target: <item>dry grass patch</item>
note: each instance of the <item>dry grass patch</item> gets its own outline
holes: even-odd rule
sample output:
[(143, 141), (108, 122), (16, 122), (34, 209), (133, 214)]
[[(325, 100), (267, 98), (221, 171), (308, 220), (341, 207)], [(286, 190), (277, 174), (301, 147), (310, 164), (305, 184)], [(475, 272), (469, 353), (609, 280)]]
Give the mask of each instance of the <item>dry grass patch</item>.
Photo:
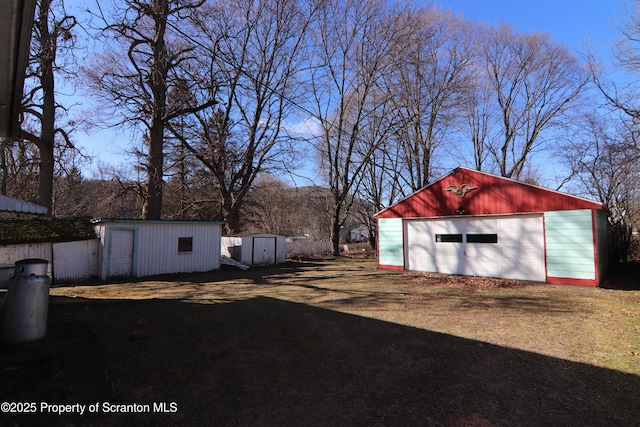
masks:
[(341, 258), (334, 260), (289, 263), (280, 267), (255, 268), (246, 272), (230, 270), (184, 276), (168, 276), (133, 282), (52, 288), (51, 295), (96, 300), (113, 300), (166, 299), (208, 303), (240, 301), (263, 296), (344, 312), (466, 338), (620, 370), (640, 375), (640, 292), (537, 283), (524, 281), (411, 272), (399, 272), (376, 269), (375, 260)]
[[(119, 283), (70, 285), (52, 288), (49, 343), (54, 350), (49, 360), (67, 360), (65, 349), (72, 351), (79, 341), (69, 337), (80, 324), (95, 339), (99, 353), (91, 359), (76, 358), (71, 371), (49, 364), (40, 376), (49, 386), (37, 397), (38, 381), (15, 378), (2, 384), (0, 398), (45, 398), (54, 391), (63, 400), (81, 399), (77, 381), (69, 383), (69, 372), (89, 372), (102, 362), (109, 375), (109, 393), (95, 389), (92, 398), (123, 402), (176, 402), (180, 410), (174, 414), (97, 414), (95, 425), (137, 424), (270, 425), (631, 425), (640, 421), (640, 292), (541, 284), (528, 282), (377, 270), (375, 260), (342, 258), (334, 260), (293, 262), (277, 267), (255, 268), (245, 272), (230, 270)], [(32, 424), (51, 425), (52, 418), (17, 420)], [(52, 419), (53, 421), (86, 423), (89, 418)]]

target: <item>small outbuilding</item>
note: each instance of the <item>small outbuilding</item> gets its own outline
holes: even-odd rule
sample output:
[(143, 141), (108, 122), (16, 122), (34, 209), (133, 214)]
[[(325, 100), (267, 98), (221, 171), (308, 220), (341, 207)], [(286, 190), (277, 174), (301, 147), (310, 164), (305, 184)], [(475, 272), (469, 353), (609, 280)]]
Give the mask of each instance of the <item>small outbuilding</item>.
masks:
[(99, 277), (103, 280), (114, 277), (139, 277), (163, 274), (201, 272), (220, 269), (220, 257), (222, 222), (180, 221), (122, 220), (96, 220), (94, 224), (99, 240), (98, 260)]
[(21, 200), (2, 195), (0, 195), (0, 212), (28, 213), (34, 214), (47, 215), (47, 208), (43, 206)]
[(265, 233), (252, 233), (235, 236), (226, 236), (222, 238), (222, 255), (227, 256), (245, 265), (251, 266), (280, 264), (285, 262), (287, 253), (286, 242), (286, 237), (280, 235)]
[(377, 214), (378, 266), (382, 268), (492, 277), (593, 286), (599, 285), (607, 263), (607, 213), (602, 204), (549, 189), (462, 167), (458, 167), (431, 184)]

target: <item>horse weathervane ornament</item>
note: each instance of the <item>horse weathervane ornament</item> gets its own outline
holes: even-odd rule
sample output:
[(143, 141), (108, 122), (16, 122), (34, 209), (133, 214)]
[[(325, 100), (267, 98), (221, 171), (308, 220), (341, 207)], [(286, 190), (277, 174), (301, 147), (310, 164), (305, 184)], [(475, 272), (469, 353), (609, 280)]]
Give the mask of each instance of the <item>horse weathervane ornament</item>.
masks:
[(456, 185), (451, 185), (445, 188), (445, 190), (451, 192), (456, 195), (462, 198), (469, 192), (475, 189), (476, 189), (476, 187), (469, 184), (463, 184), (459, 187), (455, 186)]

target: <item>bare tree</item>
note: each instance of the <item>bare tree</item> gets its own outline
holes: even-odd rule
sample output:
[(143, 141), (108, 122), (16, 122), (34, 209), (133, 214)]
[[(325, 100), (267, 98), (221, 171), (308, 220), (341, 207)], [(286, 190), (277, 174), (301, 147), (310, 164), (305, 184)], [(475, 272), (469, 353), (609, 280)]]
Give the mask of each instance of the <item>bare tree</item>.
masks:
[(598, 90), (605, 100), (606, 104), (621, 112), (629, 119), (624, 121), (631, 137), (630, 141), (634, 144), (635, 150), (640, 151), (640, 144), (638, 144), (640, 119), (640, 103), (638, 103), (638, 93), (640, 89), (637, 78), (640, 71), (640, 0), (625, 0), (626, 15), (619, 29), (621, 37), (615, 47), (615, 68), (625, 71), (625, 79), (620, 79), (617, 83), (612, 79), (608, 80), (605, 74), (605, 68), (597, 60), (593, 54), (589, 54), (589, 64), (592, 78)]
[(614, 115), (598, 113), (587, 116), (581, 133), (570, 146), (565, 147), (564, 152), (565, 159), (577, 178), (580, 191), (601, 202), (609, 212), (609, 253), (613, 262), (627, 262), (630, 252), (632, 240), (632, 232), (640, 223), (640, 154), (637, 149), (637, 143), (634, 139), (636, 131), (628, 127), (624, 121)]
[(2, 146), (2, 160), (1, 158), (3, 172), (2, 181), (2, 194), (8, 196), (32, 201), (38, 199), (38, 185), (40, 172), (39, 163), (39, 154), (36, 145), (21, 139), (14, 141), (10, 141)]
[(612, 80), (608, 81), (603, 75), (604, 67), (597, 60), (593, 54), (589, 54), (589, 64), (591, 73), (595, 83), (608, 104), (621, 111), (636, 122), (640, 122), (640, 106), (637, 95), (639, 89), (637, 75), (640, 70), (640, 0), (624, 0), (626, 14), (619, 28), (620, 38), (614, 48), (615, 67), (627, 72), (628, 80), (616, 83)]
[(402, 152), (397, 140), (384, 135), (377, 136), (373, 135), (371, 139), (380, 141), (379, 145), (371, 154), (368, 161), (362, 171), (362, 181), (357, 193), (362, 202), (356, 205), (355, 215), (359, 223), (368, 229), (370, 246), (375, 249), (377, 230), (374, 214), (398, 201), (400, 197), (405, 196), (402, 176), (404, 169), (402, 165)]
[(571, 166), (581, 180), (609, 210), (609, 247), (612, 260), (626, 262), (633, 247), (632, 233), (640, 223), (640, 194), (638, 194), (640, 170), (640, 105), (638, 101), (639, 86), (637, 77), (640, 70), (640, 0), (625, 0), (626, 14), (619, 28), (621, 38), (615, 47), (615, 68), (625, 72), (624, 78), (617, 81), (607, 79), (603, 68), (592, 53), (589, 57), (590, 70), (595, 85), (604, 99), (605, 103), (614, 113), (601, 107), (598, 112), (601, 116), (592, 117), (587, 127), (591, 132), (590, 144), (566, 150), (570, 156)]
[(484, 73), (477, 69), (470, 78), (470, 87), (466, 94), (462, 106), (465, 112), (464, 119), (463, 130), (471, 144), (473, 151), (474, 168), (479, 171), (487, 170), (487, 164), (490, 160), (491, 150), (491, 142), (490, 138), (495, 134), (494, 130), (496, 125), (497, 118), (491, 102), (492, 94), (489, 84)]
[[(219, 213), (221, 209), (219, 197), (214, 196), (219, 193), (217, 181), (206, 169), (201, 162), (186, 146), (193, 142), (185, 143), (187, 137), (197, 140), (200, 136), (193, 133), (193, 119), (188, 115), (182, 115), (171, 120), (167, 125), (169, 131), (165, 139), (165, 178), (166, 182), (165, 189), (172, 197), (163, 199), (163, 216), (172, 219), (187, 219), (210, 220), (220, 219)], [(168, 94), (168, 106), (170, 110), (187, 110), (190, 106), (200, 104), (198, 98), (205, 99), (206, 93), (194, 93), (185, 80), (180, 78)], [(198, 75), (201, 73), (189, 71), (190, 75)], [(201, 75), (207, 75), (205, 70)]]
[[(85, 70), (90, 86), (98, 96), (107, 101), (120, 115), (119, 123), (141, 128), (143, 142), (147, 149), (144, 165), (146, 175), (145, 200), (141, 216), (146, 219), (161, 219), (163, 185), (165, 128), (168, 121), (176, 117), (206, 108), (214, 104), (215, 83), (198, 79), (184, 79), (183, 71), (196, 58), (204, 53), (198, 52), (189, 35), (191, 19), (203, 4), (205, 0), (128, 0), (121, 6), (115, 6), (109, 17), (105, 16), (100, 8), (96, 16), (101, 19), (103, 39), (108, 46)], [(187, 110), (167, 108), (167, 93), (179, 81), (207, 89), (210, 96), (199, 105), (192, 105)]]
[(453, 125), (460, 115), (463, 96), (467, 94), (471, 70), (470, 65), (474, 57), (474, 28), (458, 16), (432, 8), (406, 12), (400, 16), (405, 34), (401, 37), (394, 37), (395, 43), (393, 54), (397, 57), (389, 89), (392, 93), (398, 115), (396, 119), (397, 137), (402, 144), (405, 170), (402, 177), (413, 192), (428, 184), (433, 177), (435, 152), (454, 130)]
[(201, 32), (206, 35), (210, 46), (215, 46), (215, 57), (209, 57), (211, 78), (221, 82), (218, 94), (220, 105), (192, 115), (188, 124), (190, 132), (179, 132), (174, 121), (169, 127), (173, 134), (216, 180), (220, 206), (219, 219), (225, 219), (227, 233), (239, 232), (240, 216), (245, 198), (260, 173), (279, 169), (293, 162), (295, 150), (291, 144), (292, 138), (286, 131), (286, 120), (295, 104), (299, 90), (296, 78), (301, 71), (299, 63), (309, 24), (315, 12), (312, 2), (289, 0), (247, 2), (238, 0), (218, 2), (201, 17)]
[(73, 165), (63, 176), (56, 177), (54, 181), (54, 215), (58, 217), (69, 217), (86, 216), (90, 210), (90, 200), (88, 196), (84, 178), (79, 168)]
[(489, 148), (502, 176), (519, 179), (530, 155), (547, 141), (553, 137), (551, 130), (557, 131), (563, 126), (568, 114), (589, 80), (587, 71), (565, 47), (552, 42), (547, 34), (521, 34), (514, 32), (510, 26), (503, 24), (498, 27), (487, 29), (481, 49), (485, 70), (495, 107), (499, 113), (500, 134), (493, 137)]
[(376, 121), (383, 111), (386, 100), (382, 76), (390, 71), (390, 42), (394, 29), (384, 2), (375, 1), (363, 2), (349, 0), (345, 1), (331, 1), (326, 3), (314, 28), (314, 39), (309, 56), (310, 68), (310, 92), (313, 115), (320, 123), (323, 133), (314, 140), (322, 170), (332, 196), (329, 214), (332, 219), (331, 236), (334, 254), (339, 255), (340, 231), (346, 220), (363, 177), (362, 173), (372, 154), (380, 144), (381, 140), (371, 140), (366, 133), (365, 120)]
[(65, 64), (60, 64), (59, 52), (63, 49), (72, 49), (74, 39), (72, 31), (76, 24), (76, 19), (66, 13), (62, 0), (56, 8), (51, 0), (40, 0), (37, 4), (36, 15), (34, 19), (33, 33), (29, 64), (26, 75), (24, 96), (22, 110), (24, 114), (21, 126), (20, 137), (38, 146), (39, 167), (38, 204), (47, 207), (50, 214), (52, 209), (56, 143), (56, 135), (60, 136), (69, 147), (73, 146), (66, 131), (56, 125), (57, 113), (64, 108), (56, 102), (56, 74), (65, 69)]
[(304, 205), (301, 205), (294, 188), (288, 185), (283, 181), (265, 173), (255, 183), (247, 197), (250, 202), (246, 207), (243, 219), (247, 222), (246, 228), (252, 227), (251, 231), (256, 231), (285, 235), (295, 235), (303, 228), (305, 213)]

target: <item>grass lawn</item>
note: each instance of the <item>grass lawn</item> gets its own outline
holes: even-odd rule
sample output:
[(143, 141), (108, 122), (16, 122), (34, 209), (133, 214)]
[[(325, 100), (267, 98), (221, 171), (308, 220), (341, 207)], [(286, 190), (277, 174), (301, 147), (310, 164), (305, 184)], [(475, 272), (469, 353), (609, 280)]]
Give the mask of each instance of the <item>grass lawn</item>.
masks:
[(6, 421), (34, 425), (188, 425), (437, 425), (450, 426), (553, 425), (640, 425), (640, 292), (421, 273), (378, 270), (374, 259), (342, 259), (289, 263), (281, 266), (240, 271), (232, 270), (104, 284), (75, 284), (51, 288), (47, 342), (28, 350), (2, 349), (0, 401), (67, 403), (100, 403), (97, 413), (63, 416), (43, 413), (5, 416)]

